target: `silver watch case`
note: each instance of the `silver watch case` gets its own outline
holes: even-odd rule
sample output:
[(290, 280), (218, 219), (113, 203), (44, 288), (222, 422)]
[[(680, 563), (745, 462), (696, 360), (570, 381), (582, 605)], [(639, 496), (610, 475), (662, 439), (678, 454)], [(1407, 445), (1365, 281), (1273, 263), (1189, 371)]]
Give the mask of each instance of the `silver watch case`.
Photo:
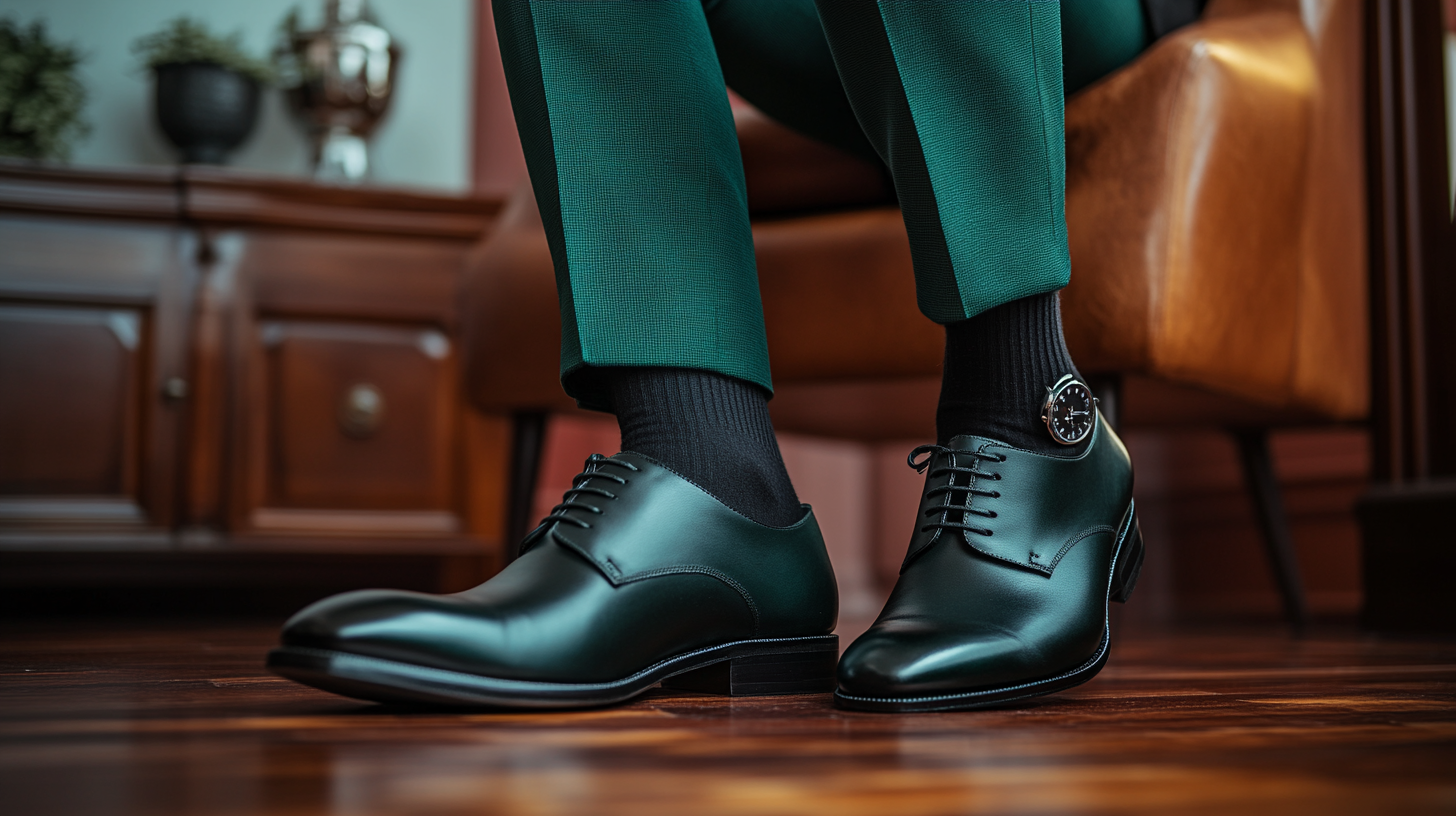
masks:
[[(1047, 396), (1042, 408), (1041, 418), (1051, 436), (1057, 443), (1068, 446), (1078, 444), (1090, 436), (1099, 420), (1098, 401), (1087, 385), (1068, 373), (1047, 389)], [(1076, 436), (1070, 438), (1059, 429), (1054, 421), (1054, 409), (1063, 394), (1074, 387), (1085, 391), (1090, 401), (1090, 419)]]

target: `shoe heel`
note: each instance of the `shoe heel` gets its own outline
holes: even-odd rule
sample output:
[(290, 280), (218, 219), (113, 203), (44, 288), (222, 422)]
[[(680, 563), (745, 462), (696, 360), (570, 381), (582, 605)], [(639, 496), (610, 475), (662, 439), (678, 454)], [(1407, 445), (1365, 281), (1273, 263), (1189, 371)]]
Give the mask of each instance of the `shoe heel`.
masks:
[(1115, 569), (1111, 585), (1110, 600), (1121, 603), (1125, 603), (1136, 585), (1144, 559), (1145, 549), (1138, 521), (1135, 515), (1128, 533), (1118, 551)]
[(787, 644), (746, 648), (742, 654), (735, 654), (725, 660), (667, 678), (661, 684), (663, 688), (732, 696), (758, 696), (832, 692), (835, 686), (835, 672), (839, 654), (837, 634)]

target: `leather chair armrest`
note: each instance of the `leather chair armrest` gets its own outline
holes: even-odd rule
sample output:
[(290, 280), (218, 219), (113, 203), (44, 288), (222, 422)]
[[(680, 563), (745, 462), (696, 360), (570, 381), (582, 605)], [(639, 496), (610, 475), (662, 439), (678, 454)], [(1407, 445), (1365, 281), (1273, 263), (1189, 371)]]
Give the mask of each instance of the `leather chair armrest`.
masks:
[(1067, 208), (1073, 275), (1063, 299), (1068, 343), (1084, 370), (1149, 374), (1172, 382), (1208, 388), (1274, 407), (1291, 402), (1300, 286), (1300, 246), (1315, 73), (1309, 38), (1297, 13), (1281, 9), (1220, 13), (1216, 3), (1207, 19), (1164, 38), (1130, 66), (1071, 99), (1067, 107)]
[(490, 413), (571, 410), (576, 406), (559, 384), (560, 321), (553, 265), (535, 198), (527, 181), (512, 195), (493, 233), (477, 246), (465, 262), (462, 300), (464, 365), (466, 394), (478, 409)]

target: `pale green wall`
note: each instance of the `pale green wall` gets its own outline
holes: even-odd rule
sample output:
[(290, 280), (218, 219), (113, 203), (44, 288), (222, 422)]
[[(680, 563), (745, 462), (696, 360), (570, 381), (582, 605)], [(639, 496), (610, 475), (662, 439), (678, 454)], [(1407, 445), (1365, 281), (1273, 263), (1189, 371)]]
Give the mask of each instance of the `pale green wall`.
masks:
[[(88, 57), (81, 71), (89, 96), (86, 113), (93, 132), (72, 154), (74, 164), (109, 166), (164, 165), (174, 161), (172, 149), (152, 123), (150, 75), (138, 69), (129, 48), (133, 40), (183, 13), (202, 19), (219, 35), (241, 30), (249, 50), (260, 55), (272, 48), (278, 23), (295, 4), (303, 9), (306, 24), (320, 19), (324, 0), (239, 0), (0, 0), (0, 14), (25, 22), (44, 18), (53, 37), (78, 44)], [(470, 0), (370, 0), (383, 25), (397, 36), (404, 49), (394, 107), (373, 138), (374, 183), (463, 191), (470, 186), (470, 153), (473, 4)], [(275, 89), (266, 94), (257, 130), (232, 159), (233, 166), (273, 173), (306, 175), (309, 147)]]

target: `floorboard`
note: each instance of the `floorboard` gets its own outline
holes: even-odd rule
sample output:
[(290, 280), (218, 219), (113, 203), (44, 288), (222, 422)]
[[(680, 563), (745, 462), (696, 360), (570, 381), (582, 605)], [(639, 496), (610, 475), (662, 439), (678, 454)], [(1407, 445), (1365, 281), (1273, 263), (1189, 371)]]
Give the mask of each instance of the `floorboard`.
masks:
[(662, 691), (614, 709), (552, 714), (419, 712), (356, 703), (273, 678), (260, 667), (275, 630), (255, 623), (190, 625), (71, 621), (0, 626), (0, 814), (679, 814), (1224, 813), (1456, 813), (1456, 641), (1379, 639), (1351, 630), (1330, 630), (1295, 640), (1277, 630), (1179, 630), (1124, 639), (1100, 677), (1075, 691), (997, 711), (889, 716), (837, 711), (825, 696), (728, 699)]

